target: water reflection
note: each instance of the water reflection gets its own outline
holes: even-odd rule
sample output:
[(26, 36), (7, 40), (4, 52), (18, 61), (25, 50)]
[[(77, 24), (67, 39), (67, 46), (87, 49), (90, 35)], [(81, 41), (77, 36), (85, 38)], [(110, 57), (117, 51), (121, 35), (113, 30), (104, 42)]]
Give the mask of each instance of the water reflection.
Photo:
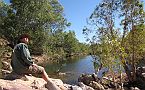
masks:
[(59, 63), (48, 64), (45, 66), (46, 70), (50, 77), (54, 78), (58, 78), (63, 80), (63, 82), (71, 84), (76, 84), (79, 76), (83, 73), (92, 73), (96, 72), (94, 70), (92, 59), (92, 57), (91, 56), (84, 56), (86, 57), (81, 57), (69, 58)]

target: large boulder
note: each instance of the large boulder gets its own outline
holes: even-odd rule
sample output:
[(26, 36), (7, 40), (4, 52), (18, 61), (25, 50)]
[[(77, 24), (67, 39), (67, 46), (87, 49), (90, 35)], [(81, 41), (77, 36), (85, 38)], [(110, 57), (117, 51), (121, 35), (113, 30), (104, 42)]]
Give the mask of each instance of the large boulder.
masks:
[(90, 75), (92, 74), (82, 74), (78, 79), (79, 82), (83, 82), (85, 85), (89, 85), (92, 81), (98, 81), (98, 79), (96, 75), (94, 74)]
[[(95, 90), (105, 90), (102, 84), (102, 85), (99, 83), (100, 82), (99, 79), (98, 79), (96, 74), (83, 74), (78, 79), (79, 82), (82, 82), (82, 83), (80, 83), (80, 86), (82, 87), (82, 86), (86, 88), (86, 86), (90, 86), (90, 87), (93, 87), (91, 89), (88, 89), (89, 90), (95, 89)], [(82, 83), (84, 83), (82, 84)], [(85, 85), (87, 85), (85, 86)], [(84, 84), (84, 85), (83, 85)]]
[[(21, 78), (13, 80), (8, 80), (0, 79), (0, 90), (33, 90), (31, 89), (36, 90), (34, 89), (41, 90), (49, 90), (45, 87), (46, 83), (42, 78), (38, 78), (31, 76), (24, 75), (23, 77), (22, 75)], [(63, 82), (59, 79), (52, 79), (52, 80), (56, 85), (61, 86), (62, 85), (63, 87)], [(16, 76), (16, 77), (20, 77), (21, 76)]]

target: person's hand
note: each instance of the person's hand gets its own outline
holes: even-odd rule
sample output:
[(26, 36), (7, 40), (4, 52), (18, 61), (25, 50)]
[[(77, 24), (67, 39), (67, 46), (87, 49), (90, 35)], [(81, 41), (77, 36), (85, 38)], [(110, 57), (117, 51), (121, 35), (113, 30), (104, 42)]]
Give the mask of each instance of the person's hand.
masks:
[(32, 69), (34, 72), (38, 72), (37, 71), (38, 67), (37, 69), (37, 64), (32, 64)]

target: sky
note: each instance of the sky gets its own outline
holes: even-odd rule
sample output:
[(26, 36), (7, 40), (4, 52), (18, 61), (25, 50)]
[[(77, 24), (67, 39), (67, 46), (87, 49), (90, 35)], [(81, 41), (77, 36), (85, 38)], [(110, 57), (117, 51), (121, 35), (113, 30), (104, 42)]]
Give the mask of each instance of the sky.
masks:
[(76, 37), (79, 41), (84, 43), (87, 40), (84, 37), (86, 36), (81, 33), (83, 33), (83, 29), (86, 24), (87, 26), (86, 20), (89, 16), (90, 18), (90, 16), (94, 10), (97, 4), (98, 5), (100, 1), (101, 0), (58, 0), (64, 8), (64, 12), (66, 19), (67, 17), (68, 22), (71, 22), (71, 26), (65, 30), (71, 30), (75, 31)]

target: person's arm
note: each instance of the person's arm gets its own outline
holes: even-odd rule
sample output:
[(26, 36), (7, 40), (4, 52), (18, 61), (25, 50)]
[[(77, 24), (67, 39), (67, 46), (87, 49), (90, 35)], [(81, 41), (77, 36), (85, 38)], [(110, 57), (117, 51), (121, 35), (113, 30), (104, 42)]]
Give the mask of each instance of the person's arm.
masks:
[(21, 51), (21, 57), (24, 63), (26, 63), (28, 65), (32, 65), (33, 63), (32, 59), (30, 55), (30, 53), (27, 46), (28, 45), (22, 44)]

